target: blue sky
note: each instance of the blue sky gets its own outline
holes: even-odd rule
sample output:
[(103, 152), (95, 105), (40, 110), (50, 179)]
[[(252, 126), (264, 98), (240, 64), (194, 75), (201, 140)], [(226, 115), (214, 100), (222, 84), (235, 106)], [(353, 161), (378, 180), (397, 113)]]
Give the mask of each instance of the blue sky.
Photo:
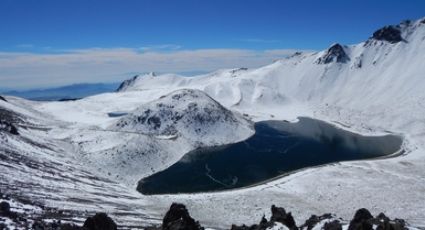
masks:
[[(249, 67), (258, 66), (285, 55), (293, 49), (317, 50), (324, 49), (334, 42), (349, 44), (357, 43), (366, 39), (378, 28), (388, 24), (395, 24), (404, 19), (416, 19), (425, 16), (425, 1), (419, 0), (375, 0), (371, 1), (337, 0), (310, 1), (304, 0), (291, 1), (265, 0), (144, 0), (111, 1), (107, 0), (1, 0), (0, 8), (0, 87), (23, 88), (82, 82), (117, 81), (127, 77), (130, 73), (151, 71), (170, 72), (189, 72), (210, 71), (216, 68), (238, 67), (244, 59), (238, 59), (238, 55), (251, 56), (245, 65)], [(214, 65), (199, 66), (195, 61), (191, 69), (186, 61), (184, 69), (181, 62), (161, 66), (141, 63), (140, 67), (123, 65), (119, 68), (108, 68), (108, 73), (100, 71), (95, 64), (80, 69), (73, 67), (61, 68), (62, 63), (55, 62), (55, 57), (66, 57), (91, 54), (81, 59), (87, 62), (101, 62), (106, 55), (121, 55), (130, 51), (134, 53), (164, 54), (171, 58), (197, 58), (200, 53), (202, 58), (221, 55), (234, 51), (231, 55), (235, 60), (225, 60)], [(45, 57), (53, 59), (49, 73), (42, 72), (49, 68), (49, 63), (37, 66), (37, 62)], [(10, 63), (12, 59), (19, 59), (22, 66), (16, 65), (13, 69)], [(15, 80), (27, 78), (31, 80), (18, 84)], [(9, 65), (2, 65), (6, 57)], [(22, 55), (27, 55), (26, 61), (22, 61)], [(168, 59), (156, 59), (166, 63)], [(172, 56), (177, 53), (183, 56)]]

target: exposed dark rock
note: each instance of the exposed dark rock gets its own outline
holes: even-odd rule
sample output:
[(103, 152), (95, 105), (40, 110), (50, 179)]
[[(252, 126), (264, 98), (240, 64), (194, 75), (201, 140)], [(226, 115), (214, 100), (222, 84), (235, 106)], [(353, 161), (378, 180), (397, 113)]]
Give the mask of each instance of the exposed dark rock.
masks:
[(264, 230), (268, 228), (273, 226), (274, 222), (269, 222), (263, 215), (262, 219), (258, 225), (256, 224), (255, 224), (251, 226), (242, 225), (242, 226), (233, 225), (231, 226), (231, 230)]
[(19, 135), (19, 134), (18, 130), (16, 126), (8, 122), (0, 120), (0, 131), (6, 131), (10, 133), (11, 134), (15, 135)]
[(286, 213), (285, 209), (283, 208), (277, 207), (274, 205), (272, 205), (271, 210), (272, 214), (270, 222), (279, 222), (283, 224), (292, 230), (294, 229), (298, 229), (298, 228), (292, 215), (291, 212)]
[(19, 135), (19, 133), (16, 127), (17, 126), (11, 125), (10, 128), (10, 133), (14, 135)]
[(333, 62), (341, 63), (345, 63), (349, 61), (350, 59), (344, 50), (343, 46), (342, 46), (339, 44), (335, 44), (329, 48), (326, 53), (326, 54), (321, 57), (317, 59), (317, 63), (320, 64), (327, 64)]
[[(255, 224), (251, 226), (242, 225), (240, 226), (232, 225), (231, 230), (264, 230), (275, 225), (278, 222), (283, 224), (290, 229), (295, 229), (312, 230), (320, 222), (328, 220), (322, 227), (323, 230), (342, 230), (342, 224), (339, 220), (333, 219), (332, 214), (326, 214), (319, 216), (313, 215), (302, 225), (298, 228), (290, 212), (287, 213), (284, 208), (280, 208), (273, 205), (272, 208), (272, 216), (269, 222), (263, 217), (262, 221), (258, 224)], [(404, 220), (398, 219), (392, 220), (381, 213), (375, 219), (367, 209), (359, 209), (350, 223), (348, 230), (372, 230), (375, 225), (377, 230), (407, 230)]]
[(372, 38), (376, 40), (385, 41), (392, 43), (397, 43), (403, 40), (403, 39), (401, 36), (401, 32), (399, 28), (395, 26), (386, 26), (374, 32)]
[(309, 230), (313, 229), (314, 226), (321, 221), (327, 219), (331, 219), (332, 217), (332, 215), (330, 214), (325, 214), (321, 216), (312, 215), (309, 219), (305, 220), (307, 221), (299, 228), (307, 228), (307, 230)]
[(242, 225), (243, 226), (232, 225), (231, 228), (231, 230), (259, 230), (258, 225), (254, 225), (250, 226)]
[(272, 215), (270, 221), (267, 221), (267, 220), (264, 216), (259, 224), (255, 224), (251, 226), (241, 225), (242, 226), (232, 225), (231, 230), (264, 230), (275, 225), (276, 222), (283, 224), (291, 230), (297, 230), (298, 228), (296, 225), (295, 221), (290, 212), (287, 213), (284, 208), (277, 207), (273, 204), (271, 208)]
[(405, 221), (401, 219), (398, 219), (392, 220), (386, 216), (382, 213), (381, 212), (378, 216), (371, 221), (372, 224), (377, 225), (376, 229), (379, 230), (403, 230), (407, 229), (406, 226)]
[(405, 20), (401, 21), (400, 25), (402, 25), (407, 26), (412, 24), (412, 21), (407, 19), (408, 20)]
[(16, 219), (18, 217), (18, 213), (11, 211), (11, 207), (9, 203), (5, 201), (4, 201), (0, 203), (0, 216), (9, 217), (7, 218)]
[(323, 227), (323, 230), (342, 230), (342, 226), (340, 222), (337, 220), (333, 220), (333, 221), (325, 223)]
[(32, 229), (37, 230), (42, 230), (46, 229), (46, 227), (44, 223), (40, 221), (37, 221), (33, 223), (32, 228)]
[(307, 219), (305, 223), (300, 227), (303, 228), (307, 228), (307, 230), (311, 230), (316, 224), (320, 222), (320, 220), (318, 216), (314, 215), (313, 215), (308, 219)]
[(85, 228), (83, 228), (76, 225), (70, 224), (61, 224), (61, 222), (59, 221), (54, 221), (50, 223), (49, 223), (42, 221), (36, 221), (32, 224), (31, 229), (36, 230), (88, 230)]
[(370, 221), (373, 217), (369, 211), (367, 209), (363, 208), (358, 210), (357, 210), (355, 214), (353, 219), (351, 221), (348, 230), (372, 230), (372, 225)]
[(95, 216), (87, 218), (85, 222), (84, 223), (83, 228), (89, 230), (116, 230), (117, 228), (117, 226), (113, 220), (104, 213), (97, 213)]
[(230, 73), (233, 74), (238, 73), (236, 72), (246, 71), (249, 69), (245, 67), (241, 67), (241, 68), (230, 70)]
[(396, 219), (392, 220), (386, 216), (382, 213), (380, 213), (377, 217), (373, 217), (368, 210), (363, 208), (364, 209), (359, 209), (356, 213), (353, 219), (351, 221), (348, 230), (369, 230), (374, 229), (373, 226), (376, 226), (375, 230), (405, 230), (407, 229), (405, 221), (401, 219)]
[(421, 20), (420, 23), (425, 24), (425, 18)]
[(4, 98), (5, 97), (0, 96), (0, 100), (2, 100), (6, 102), (8, 101)]
[(8, 216), (10, 213), (10, 204), (7, 202), (4, 201), (0, 203), (0, 215), (4, 216)]
[(164, 230), (203, 230), (204, 228), (200, 226), (201, 225), (190, 216), (188, 211), (184, 205), (182, 204), (177, 203), (173, 203), (163, 219), (162, 228)]

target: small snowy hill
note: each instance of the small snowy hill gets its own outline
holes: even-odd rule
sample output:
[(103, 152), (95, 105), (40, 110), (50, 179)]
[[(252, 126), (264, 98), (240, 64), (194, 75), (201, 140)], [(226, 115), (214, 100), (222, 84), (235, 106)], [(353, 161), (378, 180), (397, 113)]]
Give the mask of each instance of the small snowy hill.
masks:
[(139, 132), (149, 135), (164, 136), (182, 136), (188, 139), (209, 145), (213, 145), (216, 143), (223, 143), (230, 139), (234, 139), (235, 136), (245, 136), (245, 133), (252, 133), (252, 128), (247, 120), (225, 108), (202, 91), (198, 90), (183, 89), (171, 93), (156, 100), (143, 105), (139, 108), (117, 121), (111, 128), (118, 131)]

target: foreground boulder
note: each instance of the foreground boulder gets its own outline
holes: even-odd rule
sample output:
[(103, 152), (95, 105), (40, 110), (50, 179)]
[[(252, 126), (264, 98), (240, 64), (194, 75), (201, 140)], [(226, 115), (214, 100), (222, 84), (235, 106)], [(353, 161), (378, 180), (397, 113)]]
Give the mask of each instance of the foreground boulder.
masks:
[(85, 222), (84, 223), (83, 228), (89, 230), (116, 230), (117, 228), (117, 226), (113, 220), (104, 213), (97, 213), (95, 216), (87, 218)]
[(334, 221), (327, 222), (324, 224), (323, 229), (326, 230), (342, 230), (342, 224), (337, 220), (332, 220)]
[(372, 222), (373, 224), (377, 226), (376, 230), (402, 230), (407, 229), (405, 221), (401, 219), (396, 219), (392, 220), (386, 216), (382, 213), (380, 213)]
[[(271, 209), (272, 215), (270, 221), (267, 221), (264, 216), (260, 223), (249, 226), (243, 225), (240, 226), (232, 225), (231, 230), (257, 230), (280, 229), (299, 230), (297, 229), (306, 230), (318, 229), (329, 230), (342, 230), (343, 228), (341, 221), (330, 214), (326, 214), (319, 216), (313, 215), (302, 225), (298, 227), (297, 226), (290, 212), (286, 212), (284, 208), (277, 207), (273, 205)], [(347, 230), (407, 230), (407, 228), (404, 220), (400, 219), (396, 219), (392, 220), (381, 213), (377, 217), (373, 217), (371, 213), (366, 209), (362, 208), (362, 209), (357, 210), (349, 225)], [(346, 229), (348, 224), (344, 224), (344, 229)]]
[(349, 225), (348, 230), (370, 230), (374, 229), (381, 230), (403, 230), (408, 229), (406, 226), (405, 221), (401, 219), (396, 219), (392, 220), (384, 215), (386, 214), (380, 213), (377, 217), (373, 217), (368, 210), (363, 208), (358, 210), (355, 214)]
[(353, 219), (351, 221), (348, 230), (372, 230), (372, 225), (370, 222), (371, 219), (373, 219), (373, 217), (369, 211), (367, 209), (363, 208), (358, 210), (357, 210), (355, 214)]
[(33, 225), (32, 224), (31, 229), (36, 230), (85, 230), (87, 229), (71, 224), (61, 224), (59, 220), (59, 222), (54, 221), (51, 223), (49, 223), (41, 221), (35, 221)]
[(10, 212), (10, 204), (7, 202), (4, 201), (0, 203), (0, 215), (3, 215), (4, 216), (9, 214)]
[(12, 219), (16, 219), (18, 216), (19, 215), (15, 212), (11, 211), (11, 207), (9, 203), (5, 201), (4, 201), (0, 203), (0, 216), (7, 217)]
[(292, 215), (291, 212), (289, 212), (287, 213), (284, 208), (277, 207), (274, 205), (272, 205), (271, 210), (272, 214), (270, 222), (279, 222), (283, 224), (289, 228), (291, 230), (297, 230), (298, 228)]
[(163, 219), (162, 228), (164, 230), (203, 230), (204, 228), (200, 226), (199, 222), (196, 221), (190, 216), (188, 211), (184, 205), (182, 204), (177, 203), (173, 203)]
[[(332, 219), (332, 215), (330, 214), (325, 214), (320, 216), (314, 215), (313, 215), (308, 219), (306, 220), (304, 224), (300, 226), (301, 229), (305, 229), (310, 230), (314, 228), (317, 224), (325, 220), (329, 220)], [(333, 227), (334, 226), (328, 226), (329, 229)]]
[(278, 226), (279, 224), (284, 226), (290, 230), (298, 230), (298, 228), (292, 215), (290, 212), (286, 212), (284, 208), (274, 206), (273, 204), (271, 208), (272, 215), (270, 221), (266, 221), (268, 220), (263, 216), (263, 217), (259, 224), (256, 224), (251, 226), (241, 225), (243, 226), (232, 225), (231, 230), (264, 230), (273, 228), (274, 226)]
[[(313, 215), (302, 225), (298, 227), (291, 213), (280, 207), (272, 205), (271, 210), (272, 214), (270, 220), (267, 220), (264, 215), (259, 223), (250, 226), (244, 225), (239, 226), (235, 225), (231, 225), (231, 230), (310, 230), (314, 229), (329, 230), (405, 230), (409, 229), (404, 220), (400, 219), (391, 219), (382, 213), (375, 217), (365, 208), (357, 210), (352, 220), (348, 223), (330, 214), (326, 214), (319, 216)], [(59, 220), (51, 219), (51, 212), (47, 222), (43, 218), (38, 217), (34, 219), (30, 219), (23, 215), (11, 211), (10, 203), (6, 202), (0, 202), (0, 229), (14, 229), (13, 227), (21, 229), (48, 230), (116, 230), (117, 226), (115, 222), (104, 213), (98, 213), (95, 215), (87, 218), (82, 227), (69, 223), (63, 223)], [(183, 204), (173, 203), (163, 219), (162, 225), (153, 227), (139, 227), (135, 229), (158, 230), (205, 230), (200, 224), (191, 217), (187, 209)], [(2, 217), (9, 217), (15, 224), (9, 226), (1, 222)]]

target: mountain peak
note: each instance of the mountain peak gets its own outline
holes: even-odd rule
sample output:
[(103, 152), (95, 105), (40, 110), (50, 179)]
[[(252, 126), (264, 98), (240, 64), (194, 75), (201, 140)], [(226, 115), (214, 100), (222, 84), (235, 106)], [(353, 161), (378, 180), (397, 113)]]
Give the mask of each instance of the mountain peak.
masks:
[(125, 90), (131, 86), (133, 86), (138, 79), (142, 77), (155, 77), (158, 75), (154, 72), (150, 72), (142, 75), (136, 75), (131, 78), (124, 81), (120, 84), (116, 91), (117, 92), (125, 91)]
[(133, 76), (133, 77), (122, 82), (117, 89), (116, 92), (120, 92), (123, 91), (129, 87), (129, 86), (134, 85), (134, 82), (136, 82), (140, 75), (137, 75)]
[(150, 72), (144, 75), (148, 76), (155, 77), (158, 75), (154, 72)]
[(323, 56), (319, 57), (316, 62), (318, 64), (327, 64), (333, 62), (341, 63), (345, 63), (350, 60), (350, 59), (346, 53), (343, 46), (338, 43), (335, 43), (329, 48), (328, 49)]

